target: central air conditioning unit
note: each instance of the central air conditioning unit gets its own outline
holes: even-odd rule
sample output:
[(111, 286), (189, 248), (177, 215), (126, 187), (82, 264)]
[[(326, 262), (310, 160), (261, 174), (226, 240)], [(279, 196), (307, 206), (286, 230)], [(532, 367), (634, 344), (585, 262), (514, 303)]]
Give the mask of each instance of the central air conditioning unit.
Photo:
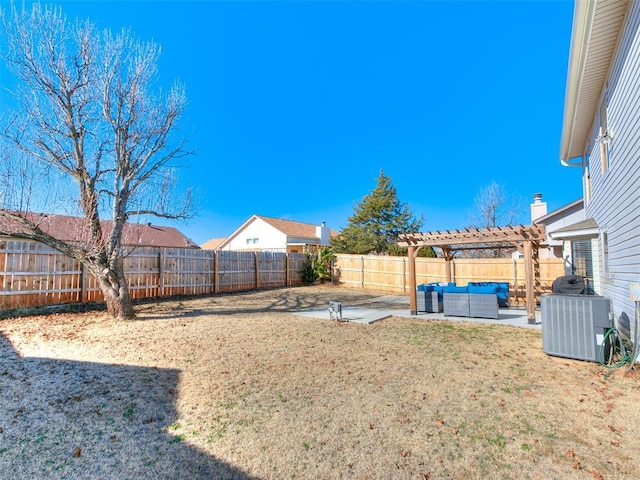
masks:
[(603, 347), (606, 331), (612, 327), (611, 308), (610, 299), (603, 296), (574, 294), (549, 294), (541, 296), (541, 311), (543, 351), (550, 355), (597, 362), (605, 362), (607, 358), (601, 358), (605, 349)]

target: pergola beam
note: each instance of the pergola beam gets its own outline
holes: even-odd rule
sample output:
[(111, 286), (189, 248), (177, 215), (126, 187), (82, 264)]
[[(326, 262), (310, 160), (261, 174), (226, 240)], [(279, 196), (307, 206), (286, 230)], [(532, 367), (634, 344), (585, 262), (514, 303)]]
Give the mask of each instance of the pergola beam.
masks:
[(505, 227), (499, 227), (480, 229), (470, 229), (447, 231), (441, 231), (422, 233), (413, 233), (401, 234), (398, 245), (406, 247), (410, 245), (421, 246), (435, 246), (440, 247), (444, 246), (465, 245), (478, 245), (492, 243), (519, 243), (525, 240), (530, 240), (539, 242), (543, 242), (546, 238), (544, 226), (540, 225), (533, 225), (529, 226)]
[(471, 245), (473, 244), (465, 245), (432, 245), (432, 247), (440, 248), (444, 250), (446, 248), (452, 251), (482, 250), (495, 250), (499, 249), (508, 250), (517, 250), (517, 245), (509, 243), (501, 243), (494, 245)]

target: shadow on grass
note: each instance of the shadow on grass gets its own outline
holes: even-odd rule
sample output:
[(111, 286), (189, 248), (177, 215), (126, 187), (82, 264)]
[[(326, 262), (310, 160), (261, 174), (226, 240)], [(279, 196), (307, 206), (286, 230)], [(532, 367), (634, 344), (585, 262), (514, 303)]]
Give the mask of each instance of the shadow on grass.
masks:
[(50, 358), (21, 357), (6, 338), (0, 333), (0, 471), (16, 479), (83, 478), (118, 479), (149, 478), (158, 479), (255, 479), (240, 470), (184, 442), (182, 438), (171, 433), (176, 426), (177, 416), (175, 403), (180, 376), (179, 370), (84, 362)]
[[(360, 306), (370, 302), (374, 296), (370, 293), (350, 291), (346, 302), (341, 296), (340, 290), (333, 292), (328, 288), (326, 294), (318, 295), (315, 290), (302, 286), (295, 287), (269, 287), (244, 291), (193, 295), (180, 295), (139, 299), (132, 300), (137, 313), (145, 314), (141, 319), (151, 320), (196, 317), (206, 315), (226, 315), (268, 312), (296, 312), (302, 310), (328, 306), (328, 301), (341, 301), (351, 306)], [(74, 313), (101, 312), (106, 311), (106, 304), (99, 302), (82, 304), (75, 303), (14, 309), (0, 311), (0, 320), (28, 316)], [(225, 308), (217, 306), (217, 302), (232, 303)], [(200, 306), (196, 308), (189, 307), (191, 302), (199, 302)], [(179, 306), (180, 312), (176, 314), (175, 303)], [(255, 302), (256, 295), (261, 297)]]
[[(350, 291), (347, 299), (341, 298), (341, 292), (328, 289), (326, 293), (319, 294), (314, 290), (309, 289), (305, 291), (305, 287), (277, 288), (239, 292), (214, 294), (197, 297), (175, 297), (171, 299), (163, 299), (156, 302), (147, 302), (137, 305), (141, 320), (157, 320), (221, 315), (239, 315), (268, 312), (293, 313), (305, 310), (319, 308), (328, 308), (329, 301), (342, 301), (345, 306), (356, 306), (371, 305), (372, 293)], [(397, 303), (390, 306), (375, 304), (376, 308), (397, 308)]]

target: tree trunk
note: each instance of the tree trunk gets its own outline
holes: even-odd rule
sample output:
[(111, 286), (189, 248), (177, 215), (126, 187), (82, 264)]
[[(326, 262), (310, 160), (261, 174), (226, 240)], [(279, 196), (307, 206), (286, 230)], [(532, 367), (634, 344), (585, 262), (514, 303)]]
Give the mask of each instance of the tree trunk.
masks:
[(117, 290), (111, 287), (102, 289), (104, 294), (108, 314), (113, 317), (120, 320), (132, 320), (136, 317), (132, 302), (129, 293), (128, 288), (126, 284)]
[(93, 273), (97, 278), (105, 299), (108, 314), (116, 319), (125, 320), (130, 320), (136, 317), (125, 276), (120, 265), (118, 269), (105, 269), (98, 273)]

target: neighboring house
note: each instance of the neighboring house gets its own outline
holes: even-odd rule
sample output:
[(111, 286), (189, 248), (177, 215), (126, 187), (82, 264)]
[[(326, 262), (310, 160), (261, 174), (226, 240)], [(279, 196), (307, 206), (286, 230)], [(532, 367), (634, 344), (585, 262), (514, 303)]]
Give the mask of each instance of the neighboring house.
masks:
[[(176, 229), (171, 227), (157, 226), (150, 223), (144, 224), (126, 223), (123, 228), (122, 239), (122, 244), (129, 246), (151, 246), (158, 247), (191, 248), (199, 249), (200, 247)], [(86, 243), (90, 237), (84, 218), (62, 215), (33, 213), (29, 212), (24, 215), (37, 224), (42, 231), (63, 241), (72, 242)], [(18, 224), (3, 217), (0, 221), (0, 231), (6, 232), (7, 236), (11, 236), (11, 232), (19, 232), (23, 228)], [(105, 236), (111, 232), (112, 222), (104, 219), (101, 223)]]
[[(566, 274), (575, 273), (576, 266), (572, 259), (580, 256), (579, 252), (575, 252), (571, 250), (571, 246), (560, 240), (554, 238), (555, 232), (581, 221), (584, 220), (584, 204), (582, 199), (576, 200), (549, 213), (546, 213), (546, 204), (538, 194), (539, 197), (534, 196), (534, 202), (531, 206), (532, 210), (532, 223), (544, 225), (547, 236), (547, 240), (544, 246), (544, 254), (542, 253), (543, 247), (539, 256), (550, 258), (565, 258)], [(592, 276), (583, 274), (583, 276)]]
[(323, 222), (319, 225), (254, 215), (221, 243), (217, 246), (217, 250), (240, 250), (286, 252), (296, 252), (303, 253), (309, 248), (314, 248), (320, 246), (329, 246), (330, 236), (335, 234)]
[[(559, 240), (554, 240), (550, 235), (550, 233), (584, 219), (584, 212), (582, 198), (577, 200), (559, 208), (547, 214), (547, 203), (543, 201), (542, 194), (536, 193), (533, 197), (533, 203), (530, 204), (531, 220), (531, 224), (540, 224), (544, 226), (547, 234), (547, 238), (545, 243), (540, 245), (539, 252), (539, 258), (565, 258), (567, 272), (571, 271), (571, 253), (565, 251), (563, 241)], [(513, 258), (523, 258), (522, 254), (514, 251)]]
[(581, 167), (582, 173), (585, 219), (551, 233), (553, 239), (590, 244), (594, 291), (611, 299), (613, 311), (619, 328), (635, 317), (635, 305), (630, 293), (631, 285), (640, 281), (640, 42), (640, 2), (627, 0), (583, 0), (575, 3), (564, 111), (560, 158), (563, 165)]

